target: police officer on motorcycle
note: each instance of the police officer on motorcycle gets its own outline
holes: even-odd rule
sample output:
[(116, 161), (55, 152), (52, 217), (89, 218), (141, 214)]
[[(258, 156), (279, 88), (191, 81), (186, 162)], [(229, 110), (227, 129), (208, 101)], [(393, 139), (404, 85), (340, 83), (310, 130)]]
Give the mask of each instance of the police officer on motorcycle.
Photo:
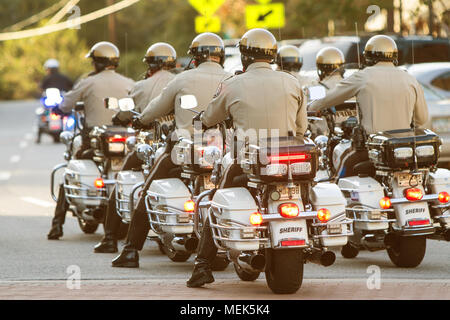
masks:
[[(176, 66), (176, 51), (170, 44), (160, 42), (152, 45), (147, 51), (143, 60), (148, 66), (146, 74), (146, 79), (137, 82), (130, 93), (130, 97), (134, 100), (137, 112), (142, 113), (146, 107), (148, 103), (158, 96), (167, 85), (175, 76), (171, 72)], [(114, 253), (118, 251), (117, 246), (117, 236), (122, 221), (116, 211), (116, 193), (114, 188), (110, 195), (108, 203), (105, 225), (104, 224), (105, 235), (100, 243), (95, 246), (94, 252), (99, 253)], [(126, 157), (122, 170), (128, 170), (141, 167), (142, 161), (138, 159), (134, 151)], [(113, 122), (123, 125), (129, 125), (130, 119), (126, 116), (122, 117), (120, 112), (114, 117)]]
[[(220, 82), (231, 75), (223, 70), (225, 54), (223, 41), (220, 37), (212, 33), (204, 33), (199, 35), (193, 40), (188, 53), (193, 56), (195, 68), (184, 72), (176, 76), (167, 86), (158, 97), (152, 100), (141, 115), (133, 121), (133, 127), (138, 128), (148, 125), (156, 119), (174, 113), (177, 131), (191, 134), (193, 130), (192, 123), (192, 113), (187, 110), (183, 110), (180, 105), (181, 96), (191, 94), (197, 96), (198, 104), (197, 111), (202, 111), (212, 99)], [(139, 267), (139, 259), (138, 250), (142, 250), (145, 241), (150, 228), (145, 205), (145, 195), (153, 180), (172, 177), (179, 177), (181, 173), (181, 168), (175, 165), (171, 159), (171, 149), (169, 146), (166, 151), (156, 162), (147, 178), (142, 194), (139, 200), (130, 224), (126, 244), (121, 254), (112, 261), (112, 267)]]
[(344, 55), (340, 49), (333, 47), (325, 47), (318, 52), (316, 56), (316, 61), (317, 71), (319, 78), (319, 84), (323, 86), (328, 91), (334, 88), (343, 78), (343, 71), (338, 69), (344, 65), (345, 61)]
[[(99, 42), (92, 47), (86, 58), (91, 58), (95, 69), (94, 73), (90, 76), (78, 82), (73, 89), (65, 95), (63, 103), (53, 111), (62, 114), (70, 114), (76, 103), (80, 101), (84, 101), (85, 126), (81, 136), (75, 138), (74, 145), (81, 143), (81, 148), (74, 157), (82, 157), (85, 150), (89, 149), (89, 132), (92, 127), (96, 126), (111, 125), (114, 112), (105, 108), (103, 99), (109, 97), (126, 98), (134, 83), (134, 81), (115, 72), (119, 64), (120, 54), (119, 49), (113, 44), (109, 42)], [(64, 189), (61, 184), (59, 190), (59, 194), (51, 229), (47, 237), (50, 240), (56, 240), (63, 236), (63, 231), (62, 226), (65, 221), (65, 217), (68, 206), (64, 193)]]
[[(362, 135), (390, 130), (410, 128), (413, 123), (416, 127), (424, 125), (428, 119), (428, 111), (422, 87), (413, 76), (395, 66), (398, 64), (398, 50), (396, 44), (390, 37), (383, 35), (378, 35), (370, 38), (365, 47), (364, 55), (366, 68), (339, 82), (336, 87), (328, 92), (325, 98), (314, 101), (309, 107), (309, 111), (318, 111), (338, 105), (355, 96), (359, 109), (361, 127), (366, 131)], [(346, 169), (346, 176), (354, 175), (352, 168), (354, 164), (368, 160), (367, 151), (360, 151), (352, 150), (353, 154), (347, 157), (347, 161), (344, 165)]]
[(59, 69), (60, 65), (58, 60), (54, 59), (49, 59), (45, 62), (44, 67), (47, 74), (42, 81), (40, 85), (42, 92), (49, 88), (56, 88), (63, 92), (67, 92), (72, 89), (73, 83), (68, 77), (60, 73)]
[[(215, 97), (201, 117), (202, 122), (207, 128), (231, 117), (237, 135), (238, 131), (265, 130), (268, 137), (274, 138), (271, 130), (278, 130), (278, 137), (294, 136), (302, 138), (307, 128), (306, 100), (297, 79), (285, 72), (273, 71), (270, 64), (275, 62), (277, 51), (277, 42), (275, 38), (269, 31), (262, 29), (253, 29), (244, 34), (239, 44), (242, 62), (245, 72), (224, 81)], [(211, 265), (217, 253), (208, 219), (206, 219), (202, 232), (192, 277), (187, 281), (187, 287), (199, 287), (214, 281), (211, 269)], [(239, 164), (234, 164), (226, 168), (218, 188), (236, 187), (234, 180), (246, 187), (245, 180), (238, 178), (243, 175)]]
[(279, 48), (276, 61), (278, 67), (277, 70), (284, 71), (288, 72), (296, 78), (299, 82), (301, 87), (305, 86), (309, 84), (311, 80), (306, 77), (300, 76), (299, 73), (303, 65), (303, 59), (300, 55), (298, 48), (292, 45), (286, 45)]

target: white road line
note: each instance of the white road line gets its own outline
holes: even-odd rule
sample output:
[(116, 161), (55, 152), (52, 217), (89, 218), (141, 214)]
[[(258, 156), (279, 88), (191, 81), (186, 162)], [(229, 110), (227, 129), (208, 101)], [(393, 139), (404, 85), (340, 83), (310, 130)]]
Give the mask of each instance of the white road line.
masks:
[(10, 160), (11, 163), (18, 163), (21, 159), (22, 158), (18, 155), (15, 155), (11, 157)]
[(11, 177), (11, 173), (6, 171), (0, 171), (0, 181), (6, 181), (10, 179)]
[(33, 138), (33, 134), (31, 133), (27, 133), (24, 137), (25, 140), (32, 140)]
[(21, 200), (22, 200), (29, 203), (40, 206), (41, 207), (49, 208), (54, 206), (54, 203), (53, 203), (46, 201), (30, 197), (22, 197)]

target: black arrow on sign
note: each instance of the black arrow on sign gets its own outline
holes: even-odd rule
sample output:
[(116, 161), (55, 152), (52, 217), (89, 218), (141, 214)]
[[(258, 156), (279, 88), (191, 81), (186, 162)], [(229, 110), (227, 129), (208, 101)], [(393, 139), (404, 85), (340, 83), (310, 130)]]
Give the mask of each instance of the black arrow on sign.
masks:
[(265, 20), (269, 15), (273, 13), (273, 10), (270, 10), (270, 11), (263, 15), (262, 14), (260, 15), (259, 16), (257, 21), (261, 22)]

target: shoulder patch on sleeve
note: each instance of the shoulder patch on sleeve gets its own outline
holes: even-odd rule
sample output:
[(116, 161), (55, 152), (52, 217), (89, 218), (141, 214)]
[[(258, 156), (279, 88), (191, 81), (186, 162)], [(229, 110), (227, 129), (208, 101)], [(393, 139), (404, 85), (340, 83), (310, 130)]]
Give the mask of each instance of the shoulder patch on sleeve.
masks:
[(216, 92), (213, 98), (214, 98), (218, 97), (221, 93), (223, 88), (223, 82), (219, 82), (221, 83), (219, 84)]

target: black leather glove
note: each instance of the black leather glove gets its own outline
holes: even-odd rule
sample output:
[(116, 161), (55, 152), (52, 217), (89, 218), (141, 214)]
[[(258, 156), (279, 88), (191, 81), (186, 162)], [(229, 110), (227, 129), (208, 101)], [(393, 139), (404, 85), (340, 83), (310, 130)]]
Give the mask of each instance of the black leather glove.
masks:
[(58, 115), (62, 116), (67, 115), (57, 107), (55, 107), (50, 111), (53, 113), (57, 115)]
[(121, 113), (118, 113), (113, 116), (112, 121), (113, 124), (118, 126), (122, 126), (127, 127), (130, 122), (130, 120), (128, 119), (121, 119), (120, 114)]
[(139, 130), (147, 128), (149, 126), (144, 125), (140, 120), (139, 117), (133, 117), (132, 123), (132, 127), (137, 130)]

